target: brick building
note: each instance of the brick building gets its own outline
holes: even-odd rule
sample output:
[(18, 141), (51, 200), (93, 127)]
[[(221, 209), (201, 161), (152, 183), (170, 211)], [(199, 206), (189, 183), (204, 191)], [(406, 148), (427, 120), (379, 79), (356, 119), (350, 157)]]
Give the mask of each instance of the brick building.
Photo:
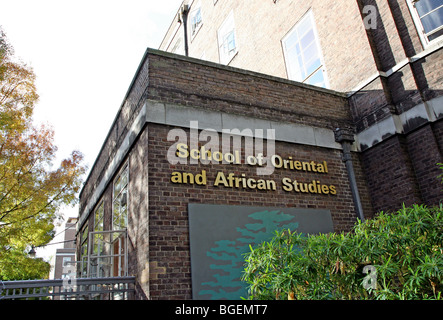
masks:
[(440, 1), (335, 1), (315, 0), (300, 2), (282, 0), (257, 2), (194, 0), (181, 7), (158, 50), (147, 50), (81, 193), (77, 241), (79, 260), (84, 261), (80, 271), (89, 276), (115, 276), (129, 274), (137, 276), (137, 296), (141, 299), (179, 299), (238, 298), (244, 294), (238, 280), (242, 249), (266, 238), (271, 230), (287, 227), (308, 233), (349, 230), (358, 218), (370, 218), (379, 210), (391, 211), (412, 203), (438, 204), (442, 197), (436, 162), (443, 162), (442, 27), (443, 6)]
[(70, 217), (66, 223), (64, 232), (63, 248), (56, 249), (54, 268), (54, 279), (63, 279), (67, 272), (64, 268), (75, 261), (75, 241), (76, 230), (77, 218)]

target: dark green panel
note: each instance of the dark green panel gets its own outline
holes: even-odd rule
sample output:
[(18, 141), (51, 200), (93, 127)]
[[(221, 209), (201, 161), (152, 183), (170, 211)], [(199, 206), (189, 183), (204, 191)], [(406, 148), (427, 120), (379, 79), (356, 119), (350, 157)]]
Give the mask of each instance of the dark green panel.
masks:
[(243, 254), (249, 251), (249, 245), (254, 245), (271, 239), (276, 230), (289, 229), (304, 233), (327, 233), (333, 231), (331, 215), (329, 210), (266, 207), (238, 206), (195, 204), (188, 204), (191, 254), (191, 266), (193, 299), (239, 299), (247, 296), (245, 285), (239, 280), (243, 269), (244, 259)]

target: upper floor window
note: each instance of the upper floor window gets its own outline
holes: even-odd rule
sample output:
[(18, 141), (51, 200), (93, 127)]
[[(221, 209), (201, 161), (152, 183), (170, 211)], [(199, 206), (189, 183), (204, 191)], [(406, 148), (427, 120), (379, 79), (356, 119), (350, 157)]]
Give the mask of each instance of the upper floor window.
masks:
[(328, 85), (323, 59), (319, 43), (313, 15), (310, 10), (293, 28), (283, 39), (282, 42), (288, 75), (289, 79), (326, 88)]
[(228, 64), (236, 54), (238, 51), (238, 46), (236, 40), (234, 17), (232, 10), (231, 12), (221, 26), (218, 31), (218, 41), (219, 49), (220, 63), (224, 64)]
[(443, 35), (443, 0), (410, 0), (409, 5), (410, 5), (417, 28), (419, 31), (420, 36), (425, 44), (429, 44), (429, 43)]
[(192, 37), (196, 35), (202, 24), (202, 20), (201, 5), (199, 1), (195, 9), (192, 10), (190, 14), (191, 30), (191, 35)]

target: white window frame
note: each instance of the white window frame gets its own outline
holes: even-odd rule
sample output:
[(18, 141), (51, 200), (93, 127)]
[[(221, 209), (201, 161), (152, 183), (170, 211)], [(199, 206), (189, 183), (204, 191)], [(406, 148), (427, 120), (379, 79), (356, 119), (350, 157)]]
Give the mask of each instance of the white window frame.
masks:
[[(324, 61), (323, 54), (319, 39), (318, 31), (316, 25), (315, 18), (311, 8), (297, 22), (285, 36), (281, 41), (282, 46), (283, 50), (288, 79), (305, 83), (311, 78), (311, 76), (321, 69), (323, 73), (326, 88), (330, 88), (329, 83), (327, 72)], [(301, 23), (305, 21), (306, 18), (311, 20), (314, 37), (315, 44), (317, 47), (321, 65), (315, 70), (303, 79), (296, 77), (296, 75), (292, 74), (290, 66), (290, 58), (286, 49), (285, 41), (295, 32)]]
[[(440, 36), (433, 40), (429, 40), (426, 34), (421, 20), (417, 10), (415, 6), (415, 3), (419, 1), (411, 0), (407, 0), (407, 3), (409, 8), (416, 28), (419, 35), (419, 37), (422, 43), (425, 48), (443, 39), (443, 36)], [(432, 31), (432, 33), (438, 32), (439, 31), (443, 29), (443, 25)]]
[[(233, 11), (231, 11), (220, 27), (217, 32), (218, 43), (219, 49), (219, 55), (220, 63), (223, 64), (228, 65), (236, 55), (238, 52), (238, 41), (235, 28), (234, 15)], [(233, 35), (234, 39), (235, 46), (233, 50), (226, 50), (227, 45), (229, 44), (228, 39), (229, 35)]]
[[(196, 3), (195, 8), (193, 8), (191, 7), (190, 15), (189, 16), (189, 20), (191, 28), (190, 33), (191, 31), (191, 42), (201, 28), (203, 24), (203, 16), (201, 6), (201, 2), (199, 1), (197, 2)], [(200, 13), (200, 21), (196, 24), (194, 24), (194, 19), (198, 12)]]

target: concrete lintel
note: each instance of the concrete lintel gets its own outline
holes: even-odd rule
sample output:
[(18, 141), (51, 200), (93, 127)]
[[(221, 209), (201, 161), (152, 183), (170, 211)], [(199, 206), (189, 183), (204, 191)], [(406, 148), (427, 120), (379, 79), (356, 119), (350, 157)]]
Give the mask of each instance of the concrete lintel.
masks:
[(146, 121), (154, 123), (190, 128), (190, 121), (198, 121), (199, 130), (212, 129), (220, 133), (227, 132), (235, 134), (233, 130), (237, 128), (237, 133), (246, 136), (254, 135), (257, 130), (263, 130), (264, 137), (267, 138), (267, 130), (271, 129), (275, 130), (275, 140), (280, 141), (322, 147), (336, 149), (341, 149), (341, 145), (335, 141), (333, 131), (329, 129), (291, 123), (286, 123), (233, 114), (217, 111), (206, 110), (202, 108), (164, 103), (152, 100), (146, 100), (146, 106), (147, 110), (146, 115)]
[(357, 134), (357, 144), (358, 150), (365, 150), (396, 134), (404, 134), (416, 129), (427, 123), (436, 121), (443, 118), (443, 96), (441, 96), (415, 106), (399, 115), (392, 115)]

